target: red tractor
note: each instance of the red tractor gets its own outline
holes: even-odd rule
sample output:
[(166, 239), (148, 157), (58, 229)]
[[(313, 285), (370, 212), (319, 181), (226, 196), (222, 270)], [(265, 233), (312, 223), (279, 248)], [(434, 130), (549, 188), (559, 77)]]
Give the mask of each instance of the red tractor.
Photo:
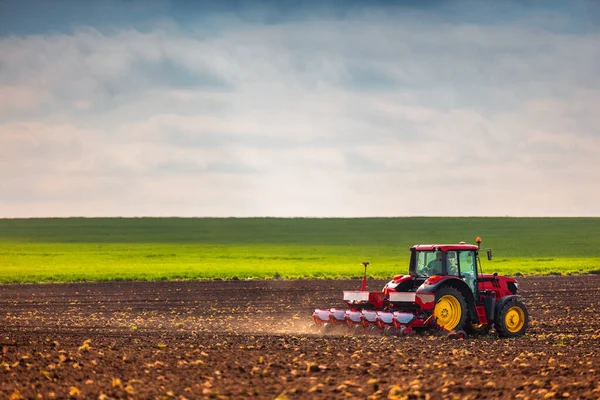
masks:
[[(477, 245), (467, 244), (416, 245), (411, 248), (409, 275), (397, 275), (379, 292), (366, 292), (366, 269), (369, 262), (364, 262), (365, 274), (360, 291), (343, 291), (343, 299), (349, 308), (316, 309), (313, 314), (314, 322), (326, 332), (336, 328), (349, 329), (357, 333), (382, 333), (386, 335), (406, 335), (416, 330), (435, 329), (450, 332), (454, 335), (464, 337), (466, 332), (473, 334), (487, 334), (493, 327), (498, 335), (504, 337), (516, 337), (525, 334), (529, 321), (528, 310), (517, 294), (518, 284), (515, 279), (494, 274), (483, 274), (479, 255), (481, 240), (478, 236)], [(488, 260), (492, 260), (492, 251), (487, 249)]]

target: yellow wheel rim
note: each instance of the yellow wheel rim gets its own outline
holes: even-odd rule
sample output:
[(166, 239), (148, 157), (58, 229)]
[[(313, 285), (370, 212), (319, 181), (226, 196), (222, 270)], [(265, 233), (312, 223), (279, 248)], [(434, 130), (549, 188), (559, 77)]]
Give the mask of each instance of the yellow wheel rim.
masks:
[(460, 303), (456, 297), (450, 295), (446, 295), (441, 297), (435, 305), (434, 313), (438, 324), (448, 330), (451, 330), (458, 326), (462, 316), (462, 312)]
[(507, 311), (505, 318), (505, 324), (508, 331), (512, 333), (516, 333), (520, 331), (523, 327), (525, 323), (525, 316), (524, 312), (522, 308), (518, 306), (513, 306)]

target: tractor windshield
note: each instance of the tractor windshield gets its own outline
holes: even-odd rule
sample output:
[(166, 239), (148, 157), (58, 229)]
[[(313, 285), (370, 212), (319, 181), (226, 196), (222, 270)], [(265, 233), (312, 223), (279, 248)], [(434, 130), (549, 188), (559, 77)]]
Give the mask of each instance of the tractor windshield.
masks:
[(418, 277), (429, 277), (434, 275), (438, 275), (442, 274), (442, 261), (443, 253), (440, 251), (417, 251), (416, 272)]

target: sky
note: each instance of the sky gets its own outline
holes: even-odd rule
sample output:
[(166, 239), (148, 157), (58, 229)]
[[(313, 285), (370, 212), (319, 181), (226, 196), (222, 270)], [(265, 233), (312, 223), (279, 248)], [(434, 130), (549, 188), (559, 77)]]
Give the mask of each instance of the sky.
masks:
[(595, 1), (319, 1), (224, 1), (204, 2), (155, 0), (57, 1), (0, 0), (0, 218), (87, 216), (337, 217), (452, 216), (600, 216), (600, 3)]

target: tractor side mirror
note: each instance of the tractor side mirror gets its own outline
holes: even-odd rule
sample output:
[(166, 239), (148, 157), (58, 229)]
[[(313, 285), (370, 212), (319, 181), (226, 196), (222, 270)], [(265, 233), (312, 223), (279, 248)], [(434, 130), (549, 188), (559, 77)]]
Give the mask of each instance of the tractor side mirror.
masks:
[(487, 257), (490, 262), (492, 259), (492, 251), (491, 249), (487, 249)]

